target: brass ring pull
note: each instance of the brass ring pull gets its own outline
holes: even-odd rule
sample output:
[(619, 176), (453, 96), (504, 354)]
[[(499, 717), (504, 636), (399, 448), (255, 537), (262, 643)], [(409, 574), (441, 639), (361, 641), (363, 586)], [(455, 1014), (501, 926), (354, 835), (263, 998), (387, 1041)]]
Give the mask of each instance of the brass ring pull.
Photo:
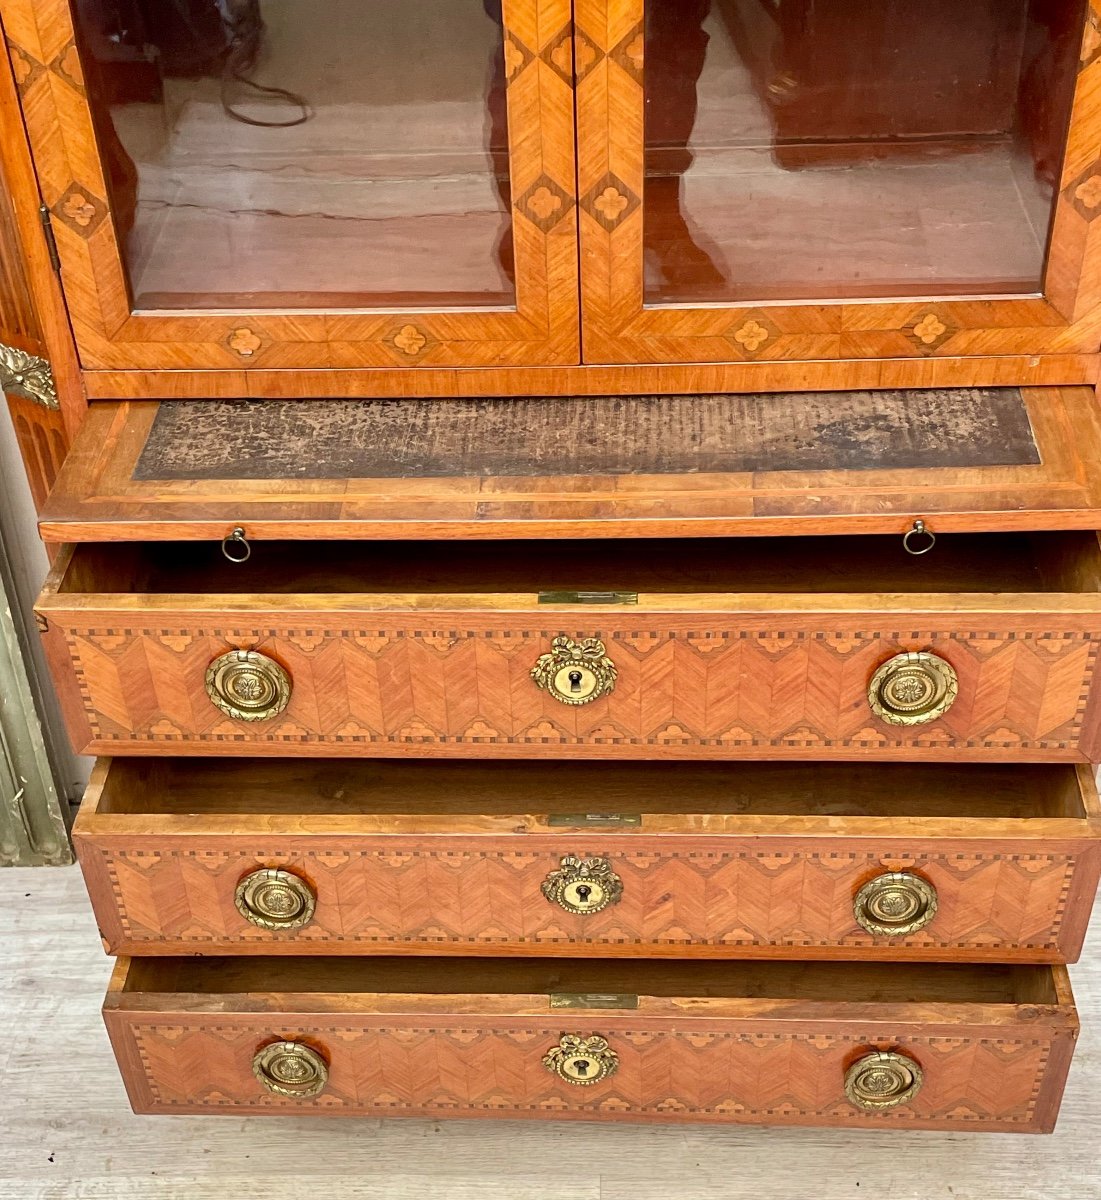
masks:
[(254, 925), (271, 931), (292, 930), (308, 925), (313, 917), (316, 904), (315, 893), (306, 881), (291, 872), (276, 868), (263, 868), (251, 872), (242, 879), (235, 890), (235, 904), (241, 916)]
[(579, 915), (590, 915), (620, 901), (623, 889), (622, 880), (611, 868), (607, 859), (599, 857), (581, 858), (569, 855), (560, 858), (560, 867), (549, 873), (540, 888), (547, 900), (558, 904), (567, 911)]
[(947, 713), (958, 696), (958, 678), (954, 669), (947, 661), (932, 653), (923, 651), (898, 654), (882, 664), (874, 674), (868, 688), (868, 699), (874, 714), (889, 725), (916, 726), (936, 720)]
[(926, 525), (925, 520), (917, 519), (910, 530), (903, 536), (903, 546), (906, 552), (914, 556), (921, 556), (930, 552), (936, 544), (936, 535)]
[(863, 1057), (850, 1066), (844, 1075), (844, 1088), (846, 1096), (854, 1105), (867, 1111), (877, 1111), (908, 1103), (921, 1088), (924, 1078), (922, 1069), (912, 1058), (897, 1052), (877, 1051)]
[(609, 1045), (607, 1039), (597, 1033), (587, 1036), (577, 1034), (566, 1034), (561, 1037), (559, 1044), (544, 1055), (542, 1061), (543, 1065), (566, 1082), (579, 1086), (591, 1086), (615, 1073), (619, 1065), (618, 1055)]
[(223, 540), (221, 545), (222, 553), (227, 560), (236, 564), (247, 562), (251, 556), (252, 551), (250, 543), (246, 539), (244, 526), (237, 526)]
[(261, 1048), (253, 1057), (252, 1066), (254, 1075), (267, 1090), (278, 1095), (299, 1099), (316, 1097), (327, 1085), (329, 1075), (327, 1062), (319, 1053), (303, 1043), (291, 1041), (279, 1041)]
[(585, 705), (613, 692), (617, 677), (617, 670), (611, 659), (607, 657), (604, 643), (598, 638), (589, 638), (579, 642), (564, 635), (554, 638), (551, 651), (541, 656), (529, 674), (537, 686), (546, 691), (555, 699), (567, 705)]
[(933, 885), (919, 876), (906, 872), (889, 872), (876, 877), (864, 884), (855, 895), (853, 905), (855, 921), (867, 932), (877, 936), (905, 936), (919, 931), (929, 925), (936, 915), (938, 906), (937, 892)]
[(281, 713), (289, 703), (292, 687), (289, 675), (276, 661), (257, 651), (240, 649), (228, 652), (213, 660), (206, 669), (205, 684), (208, 697), (223, 713), (235, 719), (248, 722), (267, 720)]

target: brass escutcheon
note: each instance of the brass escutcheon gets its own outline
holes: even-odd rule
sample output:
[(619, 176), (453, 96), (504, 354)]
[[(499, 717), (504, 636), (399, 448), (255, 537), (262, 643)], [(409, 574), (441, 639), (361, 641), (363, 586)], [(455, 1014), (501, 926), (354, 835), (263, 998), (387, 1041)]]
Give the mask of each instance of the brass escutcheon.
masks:
[(618, 1055), (609, 1045), (607, 1039), (597, 1033), (587, 1036), (577, 1034), (564, 1034), (561, 1038), (559, 1044), (543, 1056), (542, 1062), (545, 1067), (567, 1082), (579, 1086), (590, 1086), (614, 1074), (619, 1065)]
[(906, 1103), (914, 1097), (922, 1086), (924, 1077), (921, 1067), (910, 1057), (896, 1052), (876, 1051), (865, 1056), (853, 1063), (844, 1074), (844, 1090), (850, 1102), (860, 1108), (870, 1111), (882, 1110)]
[(888, 724), (904, 726), (916, 726), (936, 720), (945, 714), (955, 702), (958, 692), (958, 679), (955, 670), (948, 662), (930, 651), (900, 653), (881, 665), (873, 675), (868, 688), (868, 701), (875, 715)]
[(530, 674), (536, 685), (564, 704), (573, 705), (588, 704), (614, 691), (618, 671), (611, 659), (607, 657), (604, 643), (599, 638), (589, 638), (579, 642), (563, 635), (554, 639), (551, 651), (540, 656)]
[(301, 1099), (314, 1097), (321, 1093), (327, 1084), (329, 1075), (327, 1063), (321, 1055), (310, 1047), (295, 1041), (279, 1041), (263, 1047), (253, 1056), (252, 1066), (254, 1075), (267, 1090), (278, 1095)]
[(289, 675), (276, 661), (257, 651), (237, 649), (222, 655), (212, 661), (206, 670), (205, 684), (208, 697), (223, 713), (237, 720), (252, 722), (269, 719), (281, 713), (289, 703), (292, 686)]
[(579, 858), (571, 855), (561, 857), (559, 868), (551, 871), (541, 885), (541, 890), (547, 899), (558, 904), (567, 911), (579, 915), (587, 915), (598, 912), (621, 899), (623, 888), (622, 880), (612, 869), (607, 859), (600, 857)]
[(903, 936), (917, 932), (929, 924), (937, 913), (938, 901), (935, 887), (923, 878), (909, 872), (889, 872), (870, 880), (859, 889), (854, 898), (853, 908), (855, 921), (869, 933), (879, 936)]
[(298, 876), (285, 870), (276, 868), (263, 868), (254, 871), (244, 877), (237, 886), (234, 899), (239, 913), (249, 922), (261, 928), (275, 931), (296, 929), (306, 925), (312, 920), (315, 911), (316, 897), (310, 886)]

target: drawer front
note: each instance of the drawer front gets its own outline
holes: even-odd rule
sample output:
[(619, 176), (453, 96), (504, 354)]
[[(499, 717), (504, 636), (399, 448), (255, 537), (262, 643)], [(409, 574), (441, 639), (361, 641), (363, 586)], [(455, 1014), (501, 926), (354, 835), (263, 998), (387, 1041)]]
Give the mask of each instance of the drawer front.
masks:
[[(639, 613), (582, 626), (522, 615), (440, 614), (401, 620), (328, 613), (284, 627), (277, 615), (249, 627), (127, 614), (51, 623), (46, 639), (78, 749), (105, 752), (402, 756), (535, 757), (540, 756), (737, 758), (908, 757), (1087, 761), (1096, 748), (1097, 717), (1090, 689), (1101, 633), (1084, 614), (845, 614), (782, 617), (708, 612), (692, 616)], [(878, 669), (899, 653), (929, 650), (950, 665), (959, 686), (954, 701), (941, 717), (919, 725), (889, 724), (873, 712), (868, 690)], [(207, 694), (208, 668), (219, 656), (236, 649), (256, 649), (283, 670), (290, 698), (278, 716), (245, 722), (218, 709)], [(583, 703), (565, 703), (532, 679), (532, 670), (559, 637), (601, 640), (614, 669), (613, 686)]]
[[(462, 837), (224, 835), (195, 829), (188, 834), (130, 836), (76, 829), (76, 843), (103, 936), (111, 953), (393, 954), (397, 953), (696, 956), (1074, 961), (1080, 950), (1098, 877), (1100, 845), (1082, 838), (1073, 840), (803, 836), (534, 835)], [(293, 925), (270, 929), (270, 909), (250, 907), (242, 883), (275, 868), (293, 876), (275, 887), (280, 904), (285, 888), (307, 889), (312, 911), (296, 906)], [(901, 906), (897, 932), (881, 915)], [(589, 888), (578, 912), (576, 887)]]
[[(176, 1114), (479, 1117), (744, 1123), (1035, 1132), (1052, 1128), (1073, 1044), (1072, 1029), (952, 1023), (937, 1029), (872, 1020), (779, 1021), (747, 1019), (675, 1021), (619, 1014), (576, 1012), (524, 1017), (362, 1015), (136, 1013), (107, 1013), (113, 1042), (136, 1112)], [(921, 1085), (911, 1099), (895, 1107), (868, 1111), (846, 1096), (846, 1073), (876, 1052), (898, 1055), (921, 1070)], [(327, 1080), (317, 1096), (291, 1097), (270, 1092), (257, 1074), (257, 1055), (280, 1041), (307, 1049), (306, 1063), (321, 1061)], [(604, 1070), (611, 1058), (591, 1037), (603, 1038), (615, 1062), (614, 1072), (585, 1086), (568, 1081), (543, 1061), (548, 1054), (562, 1061), (563, 1039), (575, 1036), (587, 1043), (592, 1071)]]

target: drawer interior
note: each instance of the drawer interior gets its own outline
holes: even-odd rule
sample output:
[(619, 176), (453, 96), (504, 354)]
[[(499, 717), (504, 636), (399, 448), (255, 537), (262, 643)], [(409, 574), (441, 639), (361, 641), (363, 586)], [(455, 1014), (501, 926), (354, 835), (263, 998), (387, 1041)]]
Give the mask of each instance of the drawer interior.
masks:
[(96, 806), (97, 813), (186, 815), (203, 813), (299, 815), (462, 815), (534, 813), (730, 814), (1028, 819), (1037, 817), (1082, 819), (1095, 816), (1093, 789), (1084, 796), (1074, 766), (1062, 764), (752, 763), (519, 761), (231, 759), (172, 758), (158, 759), (119, 758), (112, 761)]
[(405, 958), (156, 958), (131, 959), (123, 992), (209, 994), (278, 993), (449, 995), (552, 995), (558, 993), (610, 995), (767, 998), (862, 1003), (925, 1003), (1056, 1004), (1061, 1002), (1053, 974), (1049, 967), (993, 964), (927, 964), (608, 960)]
[(387, 594), (529, 594), (568, 591), (630, 591), (642, 593), (792, 593), (801, 594), (970, 592), (981, 593), (1095, 592), (1101, 588), (1101, 558), (1094, 533), (1073, 531), (1047, 534), (943, 535), (930, 553), (916, 557), (904, 551), (900, 536), (839, 536), (831, 537), (582, 541), (551, 548), (545, 542), (519, 541), (507, 544), (440, 542), (256, 542), (246, 564), (228, 563), (216, 542), (109, 543), (78, 545), (59, 585), (60, 594)]

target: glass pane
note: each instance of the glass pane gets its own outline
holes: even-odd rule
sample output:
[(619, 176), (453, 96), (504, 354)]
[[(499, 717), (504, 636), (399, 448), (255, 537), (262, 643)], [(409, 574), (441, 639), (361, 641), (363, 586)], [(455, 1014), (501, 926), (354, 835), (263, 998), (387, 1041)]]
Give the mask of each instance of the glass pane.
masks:
[(86, 0), (74, 0), (93, 112), (134, 305), (141, 309), (509, 306), (515, 304), (501, 0)]
[(1039, 292), (1086, 11), (1081, 0), (646, 0), (645, 300), (649, 303), (1025, 293)]

